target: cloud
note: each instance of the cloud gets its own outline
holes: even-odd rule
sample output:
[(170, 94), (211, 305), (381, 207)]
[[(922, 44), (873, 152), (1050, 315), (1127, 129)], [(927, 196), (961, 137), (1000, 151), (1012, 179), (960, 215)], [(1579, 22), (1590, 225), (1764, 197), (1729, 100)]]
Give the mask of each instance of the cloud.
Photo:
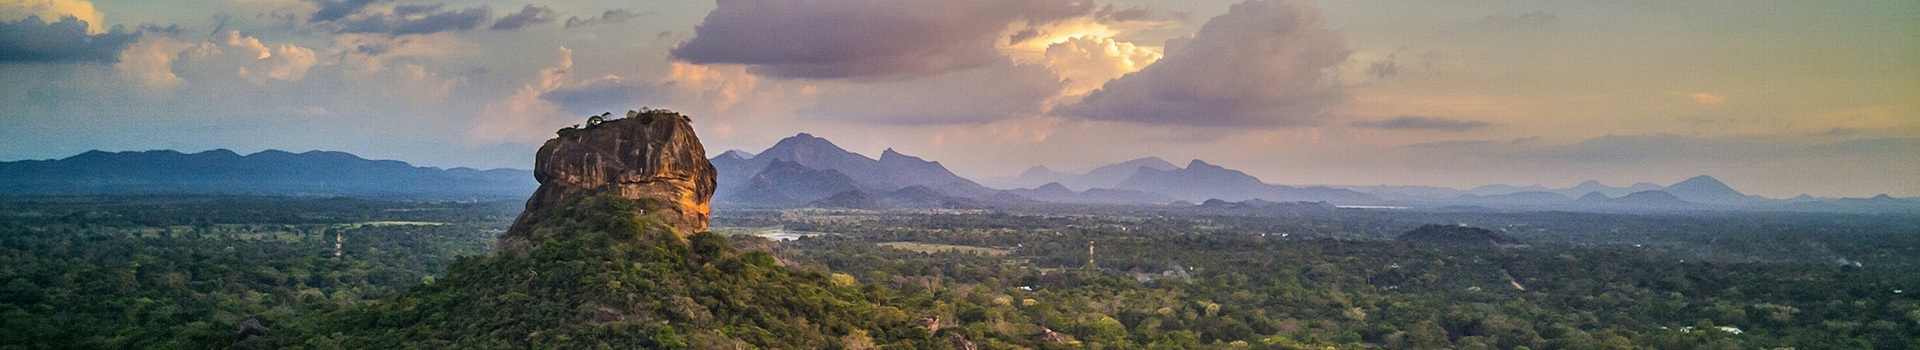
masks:
[(541, 70), (536, 80), (523, 85), (510, 96), (486, 104), (468, 131), (465, 142), (471, 145), (504, 142), (517, 142), (527, 144), (535, 144), (552, 137), (553, 128), (560, 126), (568, 113), (562, 111), (560, 106), (542, 96), (563, 87), (571, 76), (574, 62), (572, 50), (565, 47), (559, 47), (560, 58), (555, 65)]
[(1365, 71), (1366, 75), (1375, 79), (1383, 79), (1392, 77), (1398, 75), (1400, 69), (1396, 58), (1397, 54), (1389, 54), (1383, 59), (1369, 64)]
[(1008, 39), (1009, 29), (1021, 25), (1037, 27), (1062, 20), (1092, 15), (1097, 9), (1089, 3), (1066, 0), (948, 1), (940, 0), (859, 1), (855, 0), (722, 0), (695, 30), (695, 37), (671, 50), (672, 58), (696, 64), (749, 64), (755, 73), (784, 78), (849, 78), (895, 76), (921, 76), (999, 64), (1008, 60), (996, 47)]
[(631, 19), (643, 16), (643, 14), (638, 14), (622, 9), (605, 11), (599, 18), (591, 17), (584, 18), (577, 16), (571, 17), (565, 21), (564, 27), (568, 29), (582, 27), (599, 22), (614, 23), (623, 23)]
[(410, 6), (397, 6), (392, 13), (370, 14), (345, 18), (334, 22), (339, 28), (339, 33), (381, 33), (395, 35), (429, 34), (448, 31), (462, 31), (474, 29), (486, 22), (491, 16), (491, 9), (484, 6), (464, 9), (435, 12), (441, 5)]
[(144, 86), (167, 88), (179, 85), (185, 81), (172, 71), (173, 60), (184, 50), (192, 45), (163, 36), (151, 36), (143, 38), (120, 53), (119, 62), (115, 64), (115, 69), (123, 79)]
[(1389, 130), (1428, 130), (1451, 131), (1465, 131), (1492, 126), (1495, 124), (1481, 121), (1460, 120), (1441, 117), (1401, 116), (1396, 118), (1374, 121), (1363, 121), (1350, 123), (1349, 126)]
[(1702, 106), (1709, 107), (1718, 107), (1726, 101), (1724, 96), (1701, 92), (1703, 93), (1695, 93), (1689, 95), (1695, 102)]
[(1341, 37), (1326, 26), (1317, 8), (1301, 0), (1256, 0), (1233, 5), (1226, 14), (1212, 18), (1193, 37), (1169, 40), (1164, 58), (1146, 68), (1113, 80), (1080, 101), (1055, 110), (1058, 114), (1077, 118), (1157, 124), (1205, 126), (1310, 126), (1325, 120), (1324, 111), (1344, 101), (1346, 94), (1332, 73), (1350, 54)]
[(242, 35), (237, 31), (226, 31), (212, 41), (185, 43), (161, 36), (144, 38), (119, 54), (114, 68), (122, 79), (143, 86), (166, 88), (176, 86), (188, 81), (202, 81), (236, 79), (258, 86), (272, 80), (289, 82), (303, 80), (311, 69), (319, 64), (317, 53), (310, 49), (292, 44), (267, 45), (256, 38)]
[(490, 27), (490, 30), (514, 30), (532, 24), (542, 24), (554, 21), (554, 12), (550, 8), (531, 5), (527, 5), (519, 12), (507, 15), (503, 17)]
[(922, 125), (927, 124), (974, 124), (1043, 114), (1049, 100), (1058, 95), (1066, 84), (1044, 67), (1036, 64), (999, 65), (978, 69), (950, 72), (901, 80), (889, 80), (852, 84), (835, 84), (821, 93), (816, 105), (801, 110), (798, 114), (815, 118), (866, 124)]
[(1449, 140), (1447, 141), (1440, 141), (1412, 144), (1403, 147), (1409, 148), (1437, 150), (1469, 150), (1496, 147), (1501, 144), (1495, 141), (1481, 140)]
[(737, 65), (697, 65), (680, 62), (673, 62), (671, 72), (658, 83), (662, 93), (667, 94), (672, 101), (686, 103), (696, 102), (700, 110), (716, 113), (727, 112), (740, 103), (752, 98), (758, 98), (763, 101), (773, 101), (780, 100), (778, 94), (766, 94), (762, 90), (761, 78), (747, 72), (745, 67)]
[(30, 15), (24, 19), (13, 22), (0, 22), (0, 62), (117, 62), (119, 52), (139, 38), (139, 33), (125, 31), (122, 27), (116, 27), (110, 32), (98, 34), (88, 34), (89, 24), (70, 15), (51, 23), (46, 22), (37, 15)]
[(1139, 70), (1160, 59), (1162, 55), (1158, 52), (1126, 42), (1118, 42), (1110, 38), (1077, 37), (1047, 47), (1042, 63), (1056, 74), (1068, 81), (1066, 95), (1079, 95), (1098, 88), (1108, 81)]
[(89, 34), (102, 34), (108, 32), (104, 25), (104, 14), (96, 9), (91, 2), (78, 0), (0, 0), (0, 22), (15, 21), (31, 17), (62, 19), (72, 17), (83, 23), (84, 33)]
[(320, 8), (309, 18), (309, 22), (317, 23), (337, 20), (358, 13), (369, 5), (385, 0), (312, 0)]
[(616, 76), (611, 76), (586, 82), (578, 86), (560, 88), (540, 94), (541, 99), (554, 103), (567, 112), (578, 115), (596, 114), (611, 111), (615, 112), (636, 108), (651, 102), (657, 102), (657, 87), (651, 83), (626, 81)]

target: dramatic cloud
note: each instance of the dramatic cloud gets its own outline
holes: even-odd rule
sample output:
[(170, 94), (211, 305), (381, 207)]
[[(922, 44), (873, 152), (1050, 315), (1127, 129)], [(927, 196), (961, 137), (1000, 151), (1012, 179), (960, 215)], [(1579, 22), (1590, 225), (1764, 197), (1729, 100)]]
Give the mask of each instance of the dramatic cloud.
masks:
[(1390, 130), (1429, 130), (1452, 131), (1465, 131), (1487, 127), (1494, 124), (1481, 121), (1460, 120), (1441, 117), (1402, 116), (1385, 120), (1353, 122), (1349, 126)]
[(546, 7), (527, 5), (519, 12), (507, 15), (503, 17), (490, 27), (490, 30), (514, 30), (532, 24), (542, 24), (554, 21), (554, 11)]
[(570, 17), (564, 22), (564, 27), (569, 29), (581, 27), (601, 22), (610, 23), (623, 23), (628, 20), (643, 16), (638, 14), (622, 9), (605, 11), (600, 17), (588, 17), (584, 18), (577, 16)]
[(0, 62), (112, 62), (117, 60), (118, 53), (140, 37), (138, 33), (126, 32), (122, 27), (116, 27), (110, 32), (99, 34), (88, 34), (89, 23), (70, 16), (64, 17), (56, 22), (48, 23), (35, 14), (24, 19), (13, 22), (0, 22)]
[(696, 64), (750, 64), (756, 73), (785, 78), (840, 78), (900, 75), (916, 76), (999, 64), (1008, 60), (996, 47), (1008, 39), (1008, 30), (1016, 25), (1037, 27), (1065, 19), (1088, 16), (1098, 10), (1089, 3), (1066, 0), (991, 0), (961, 1), (937, 0), (722, 0), (695, 30), (695, 37), (672, 50), (673, 58)]
[(198, 43), (177, 54), (181, 59), (174, 62), (173, 71), (211, 78), (233, 76), (256, 85), (264, 84), (267, 80), (296, 81), (303, 79), (310, 68), (318, 63), (316, 53), (310, 49), (290, 44), (278, 44), (270, 47), (256, 38), (242, 35), (237, 31), (227, 31), (214, 41)]
[(396, 35), (429, 34), (438, 32), (471, 30), (485, 23), (491, 16), (491, 9), (484, 6), (458, 10), (435, 12), (442, 5), (400, 6), (395, 8), (392, 14), (372, 14), (344, 19), (334, 22), (340, 26), (339, 33), (382, 33)]
[(78, 21), (86, 23), (85, 34), (99, 34), (108, 32), (104, 26), (104, 14), (96, 9), (91, 2), (78, 0), (0, 0), (0, 22), (16, 21), (32, 16), (43, 18), (61, 19), (67, 17), (75, 17)]
[(1044, 65), (1063, 78), (1068, 80), (1067, 95), (1079, 95), (1098, 88), (1108, 81), (1139, 70), (1160, 59), (1162, 55), (1158, 52), (1126, 42), (1118, 42), (1109, 38), (1077, 37), (1047, 47), (1043, 61)]
[(1302, 0), (1246, 1), (1232, 6), (1226, 14), (1211, 19), (1192, 38), (1169, 40), (1165, 57), (1146, 68), (1110, 81), (1078, 103), (1055, 110), (1063, 115), (1088, 119), (1203, 126), (1311, 126), (1325, 119), (1323, 112), (1345, 100), (1343, 88), (1332, 78), (1334, 69), (1350, 54), (1339, 35), (1328, 28), (1316, 8)]
[(172, 63), (180, 53), (193, 45), (162, 36), (152, 36), (143, 38), (120, 53), (119, 62), (115, 64), (115, 69), (123, 79), (141, 86), (168, 88), (185, 82), (172, 71)]

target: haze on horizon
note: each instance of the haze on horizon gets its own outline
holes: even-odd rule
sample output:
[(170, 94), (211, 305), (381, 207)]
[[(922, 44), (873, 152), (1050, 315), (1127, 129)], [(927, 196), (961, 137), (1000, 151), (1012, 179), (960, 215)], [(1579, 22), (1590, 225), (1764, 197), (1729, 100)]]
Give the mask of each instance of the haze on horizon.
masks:
[(1283, 184), (1432, 185), (1465, 188), (1494, 183), (1564, 187), (1592, 178), (1611, 185), (1672, 182), (1707, 173), (1747, 193), (1769, 197), (1920, 195), (1920, 63), (1920, 1), (1569, 1), (1039, 0), (721, 0), (713, 2), (346, 0), (0, 0), (0, 125), (0, 160), (62, 158), (90, 150), (333, 150), (435, 166), (530, 168), (533, 150), (556, 130), (598, 113), (647, 106), (688, 113), (712, 156), (729, 149), (757, 151), (803, 131), (872, 157), (887, 148), (941, 162), (969, 179), (1011, 175), (1038, 164), (1067, 173), (1152, 155), (1180, 164), (1195, 157)]

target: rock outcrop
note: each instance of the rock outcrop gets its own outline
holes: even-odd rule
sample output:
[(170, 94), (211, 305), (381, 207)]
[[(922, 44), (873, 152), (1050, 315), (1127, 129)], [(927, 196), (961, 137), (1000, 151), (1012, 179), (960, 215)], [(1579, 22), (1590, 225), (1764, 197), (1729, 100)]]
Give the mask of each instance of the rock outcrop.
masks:
[(676, 113), (660, 110), (650, 110), (645, 112), (628, 111), (628, 118), (591, 122), (583, 129), (573, 128), (561, 129), (559, 137), (547, 141), (538, 151), (533, 175), (540, 185), (526, 203), (525, 210), (510, 229), (503, 235), (498, 250), (509, 250), (527, 246), (527, 233), (538, 214), (559, 203), (569, 196), (587, 193), (606, 193), (628, 198), (652, 201), (659, 209), (672, 211), (670, 223), (682, 237), (707, 230), (711, 202), (716, 186), (716, 172), (687, 118)]

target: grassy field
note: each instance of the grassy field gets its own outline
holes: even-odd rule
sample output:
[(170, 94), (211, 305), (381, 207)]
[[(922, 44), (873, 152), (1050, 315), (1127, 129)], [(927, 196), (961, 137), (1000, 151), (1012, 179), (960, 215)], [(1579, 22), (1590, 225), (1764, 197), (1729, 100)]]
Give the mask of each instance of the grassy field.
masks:
[(887, 242), (877, 244), (889, 248), (928, 253), (951, 251), (956, 251), (987, 256), (1003, 256), (1011, 253), (1011, 250), (994, 248), (957, 245), (933, 244), (913, 242)]

